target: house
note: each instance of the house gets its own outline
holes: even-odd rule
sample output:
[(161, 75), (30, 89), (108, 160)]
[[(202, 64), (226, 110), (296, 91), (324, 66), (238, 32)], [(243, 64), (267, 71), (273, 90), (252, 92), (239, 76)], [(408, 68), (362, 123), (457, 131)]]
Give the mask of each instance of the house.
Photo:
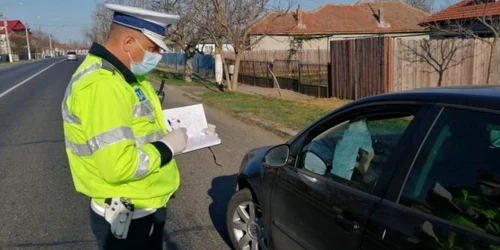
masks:
[(88, 47), (81, 47), (77, 49), (76, 48), (76, 53), (79, 55), (84, 56), (88, 55), (88, 52), (90, 48)]
[[(17, 34), (24, 36), (26, 28), (26, 26), (19, 20), (8, 20), (7, 23), (7, 28), (9, 35), (10, 33), (9, 37), (10, 39), (12, 35)], [(4, 22), (0, 20), (0, 54), (8, 54), (6, 37), (5, 33)]]
[[(204, 54), (213, 54), (215, 53), (215, 49), (216, 45), (217, 44), (208, 42), (206, 43), (200, 43), (196, 45), (196, 49), (197, 49)], [(222, 51), (227, 52), (227, 51), (232, 52), (234, 52), (234, 49), (232, 45), (227, 43), (223, 43), (225, 44), (222, 44)]]
[(353, 4), (326, 4), (313, 11), (304, 11), (299, 8), (294, 12), (281, 15), (277, 13), (271, 13), (267, 15), (253, 27), (250, 33), (250, 40), (263, 38), (252, 50), (286, 50), (296, 46), (303, 49), (327, 49), (330, 41), (335, 40), (382, 36), (416, 38), (428, 37), (427, 28), (418, 24), (430, 14), (399, 1), (364, 0)]
[(443, 37), (456, 36), (455, 32), (450, 33), (445, 31), (459, 31), (459, 29), (464, 29), (471, 32), (475, 35), (482, 37), (491, 37), (493, 33), (485, 24), (492, 24), (500, 30), (500, 2), (496, 0), (463, 0), (439, 12), (424, 19), (420, 24), (423, 26), (429, 27), (433, 33), (432, 37)]
[[(195, 45), (195, 49), (204, 54), (214, 54), (216, 45), (213, 41), (204, 41)], [(184, 53), (184, 50), (180, 48), (178, 44), (168, 39), (165, 42), (169, 49), (170, 50), (164, 51), (161, 52), (163, 53)], [(224, 51), (229, 51), (234, 52), (234, 49), (232, 45), (224, 41), (223, 40), (222, 49)]]

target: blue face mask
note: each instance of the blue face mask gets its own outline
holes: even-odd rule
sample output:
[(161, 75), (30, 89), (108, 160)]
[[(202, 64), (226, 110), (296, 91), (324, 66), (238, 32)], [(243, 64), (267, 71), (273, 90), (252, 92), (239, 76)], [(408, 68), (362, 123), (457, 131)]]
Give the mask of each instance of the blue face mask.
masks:
[(157, 64), (159, 63), (162, 58), (163, 57), (159, 54), (154, 53), (144, 50), (140, 43), (136, 41), (136, 42), (144, 52), (143, 61), (139, 63), (133, 62), (132, 58), (131, 57), (129, 52), (128, 55), (131, 61), (131, 70), (134, 75), (144, 75), (156, 68)]

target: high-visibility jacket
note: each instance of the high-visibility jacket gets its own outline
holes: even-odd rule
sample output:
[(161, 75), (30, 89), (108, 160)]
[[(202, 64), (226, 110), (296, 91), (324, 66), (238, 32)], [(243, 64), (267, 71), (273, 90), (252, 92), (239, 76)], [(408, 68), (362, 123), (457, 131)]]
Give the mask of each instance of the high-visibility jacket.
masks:
[(107, 61), (97, 56), (89, 54), (73, 75), (66, 91), (62, 105), (66, 150), (75, 187), (77, 191), (91, 197), (99, 204), (104, 205), (105, 198), (118, 197), (129, 198), (136, 208), (157, 208), (165, 206), (170, 197), (179, 187), (180, 179), (176, 163), (173, 158), (166, 164), (162, 165), (162, 154), (155, 145), (167, 132), (163, 118), (161, 104), (155, 91), (145, 77), (137, 77), (137, 83), (127, 83), (123, 75), (118, 71)]

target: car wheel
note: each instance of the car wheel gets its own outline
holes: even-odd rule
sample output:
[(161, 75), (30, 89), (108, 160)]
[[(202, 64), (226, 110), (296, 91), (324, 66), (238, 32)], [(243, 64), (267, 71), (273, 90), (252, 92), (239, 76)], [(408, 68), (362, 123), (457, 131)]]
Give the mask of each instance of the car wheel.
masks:
[(262, 218), (262, 213), (258, 203), (248, 188), (244, 188), (236, 193), (229, 202), (227, 213), (227, 226), (231, 241), (235, 249), (242, 250), (268, 250), (266, 235)]

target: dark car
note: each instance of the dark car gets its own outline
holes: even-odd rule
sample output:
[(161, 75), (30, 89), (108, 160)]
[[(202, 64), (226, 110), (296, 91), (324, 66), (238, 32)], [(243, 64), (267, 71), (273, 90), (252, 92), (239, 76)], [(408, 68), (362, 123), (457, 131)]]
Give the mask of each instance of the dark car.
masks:
[(227, 225), (231, 241), (236, 249), (345, 249), (500, 249), (500, 87), (476, 86), (467, 87), (424, 89), (369, 97), (355, 101), (330, 113), (314, 123), (283, 145), (252, 150), (243, 159), (238, 177), (236, 191), (228, 206)]

